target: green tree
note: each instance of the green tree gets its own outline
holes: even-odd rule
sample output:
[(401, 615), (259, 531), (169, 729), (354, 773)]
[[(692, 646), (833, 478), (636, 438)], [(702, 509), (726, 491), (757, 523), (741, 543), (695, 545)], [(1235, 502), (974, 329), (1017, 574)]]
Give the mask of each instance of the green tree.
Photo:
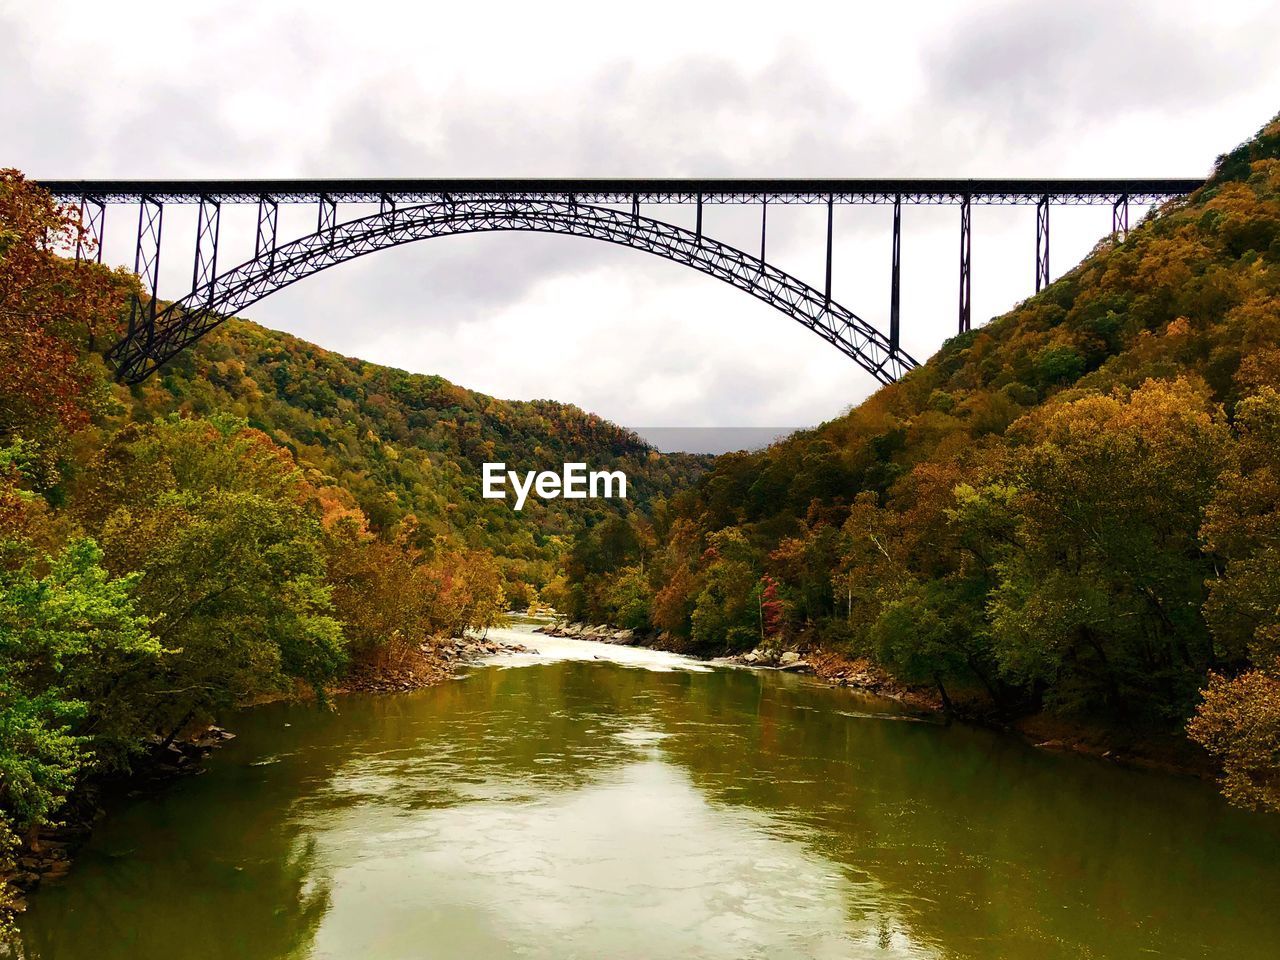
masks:
[(758, 579), (758, 558), (739, 529), (729, 528), (710, 535), (704, 561), (706, 565), (702, 588), (695, 601), (691, 621), (693, 643), (704, 649), (722, 648), (728, 650), (749, 649), (758, 641), (758, 607), (755, 590)]
[(0, 809), (20, 827), (48, 823), (95, 754), (114, 754), (131, 748), (139, 734), (135, 718), (122, 715), (112, 697), (117, 678), (131, 670), (154, 664), (162, 651), (149, 631), (150, 619), (138, 612), (131, 594), (139, 577), (110, 578), (101, 565), (102, 551), (89, 539), (73, 541), (62, 553), (48, 561), (48, 573), (37, 576), (34, 563), (0, 574)]
[(608, 604), (610, 611), (610, 622), (627, 629), (641, 629), (649, 626), (653, 599), (653, 591), (643, 567), (639, 565), (631, 565), (621, 569), (611, 582), (608, 595)]
[(1006, 480), (1017, 493), (1012, 503), (1017, 543), (997, 563), (999, 582), (989, 603), (994, 653), (1007, 676), (1042, 688), (1057, 707), (1177, 720), (1185, 716), (1213, 655), (1199, 612), (1209, 566), (1198, 550), (1196, 534), (1227, 452), (1227, 427), (1200, 390), (1184, 379), (1173, 383), (1151, 381), (1131, 393), (1087, 397), (1054, 406), (1014, 427), (1019, 443), (1008, 459)]
[(122, 684), (117, 694), (167, 738), (189, 723), (261, 693), (286, 689), (294, 681), (303, 681), (320, 690), (345, 663), (344, 638), (332, 611), (319, 519), (309, 507), (310, 490), (290, 457), (261, 434), (233, 420), (172, 419), (121, 431), (103, 450), (88, 473), (79, 499), (86, 522), (97, 531), (110, 570), (142, 572), (135, 593), (140, 608), (154, 619), (156, 632), (167, 650), (156, 669)]

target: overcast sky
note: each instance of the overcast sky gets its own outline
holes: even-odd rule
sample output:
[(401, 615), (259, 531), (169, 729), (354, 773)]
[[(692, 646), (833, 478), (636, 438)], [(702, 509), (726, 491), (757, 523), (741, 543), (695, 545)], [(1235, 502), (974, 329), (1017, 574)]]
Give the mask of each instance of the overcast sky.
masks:
[[(487, 3), (326, 3), (104, 4), (0, 0), (0, 162), (38, 178), (172, 177), (723, 176), (1196, 176), (1280, 110), (1280, 5), (1271, 2), (891, 3)], [(274, 295), (248, 311), (250, 318), (347, 354), (433, 374), (500, 397), (567, 400), (632, 427), (809, 425), (830, 418), (874, 389), (873, 380), (822, 340), (754, 299), (686, 267), (592, 240), (522, 234), (489, 234), (413, 244), (340, 266)], [(923, 359), (954, 331), (957, 287), (957, 209), (910, 207), (904, 210), (904, 346)], [(974, 323), (999, 314), (1033, 291), (1034, 208), (975, 207), (973, 250)], [(889, 210), (882, 208), (837, 208), (835, 298), (882, 326), (888, 312)], [(769, 259), (817, 287), (822, 284), (823, 210), (771, 208)], [(1068, 270), (1109, 228), (1109, 208), (1053, 210), (1053, 273)], [(178, 297), (190, 286), (194, 210), (167, 208), (161, 296)], [(749, 250), (758, 245), (759, 208), (709, 207), (707, 234)], [(252, 253), (253, 209), (224, 213), (222, 265)], [(131, 264), (135, 211), (109, 211), (107, 260)], [(282, 236), (307, 232), (315, 210), (298, 207), (282, 215)], [(691, 225), (690, 208), (653, 208), (651, 215)]]

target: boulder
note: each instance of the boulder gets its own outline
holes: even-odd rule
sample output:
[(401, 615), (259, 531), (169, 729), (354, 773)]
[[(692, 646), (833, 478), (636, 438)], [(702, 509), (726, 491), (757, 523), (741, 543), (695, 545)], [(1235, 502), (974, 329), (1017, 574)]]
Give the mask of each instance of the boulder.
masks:
[(784, 668), (789, 667), (801, 661), (800, 655), (794, 651), (784, 651), (778, 659), (778, 663)]

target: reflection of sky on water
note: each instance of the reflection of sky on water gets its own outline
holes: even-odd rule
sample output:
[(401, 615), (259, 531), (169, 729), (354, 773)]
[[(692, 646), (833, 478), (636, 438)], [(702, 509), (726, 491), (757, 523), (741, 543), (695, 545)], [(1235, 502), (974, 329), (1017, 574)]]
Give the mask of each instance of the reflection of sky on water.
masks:
[(330, 709), (281, 702), (229, 718), (240, 737), (211, 758), (207, 774), (121, 806), (105, 819), (64, 884), (41, 891), (22, 920), (27, 960), (276, 960), (287, 957), (453, 958), (944, 957), (965, 960), (1074, 960), (1142, 956), (1272, 960), (1280, 928), (1273, 895), (1280, 880), (1280, 824), (1228, 809), (1208, 784), (1136, 772), (1075, 756), (1048, 754), (991, 731), (914, 720), (895, 704), (795, 676), (697, 663), (667, 654), (517, 632), (516, 638), (540, 651), (464, 672), (464, 679), (406, 695), (340, 697)]
[[(587, 786), (517, 798), (497, 796), (409, 812), (362, 804), (310, 824), (331, 874), (332, 906), (317, 934), (316, 956), (408, 956), (406, 944), (432, 944), (440, 956), (781, 958), (920, 957), (933, 955), (913, 946), (893, 918), (894, 911), (874, 880), (851, 880), (846, 871), (816, 854), (800, 829), (752, 808), (710, 803), (681, 769), (655, 757), (634, 759)], [(626, 749), (657, 753), (655, 731), (638, 730), (613, 738)], [(334, 780), (352, 777), (372, 786), (358, 771), (339, 771)]]

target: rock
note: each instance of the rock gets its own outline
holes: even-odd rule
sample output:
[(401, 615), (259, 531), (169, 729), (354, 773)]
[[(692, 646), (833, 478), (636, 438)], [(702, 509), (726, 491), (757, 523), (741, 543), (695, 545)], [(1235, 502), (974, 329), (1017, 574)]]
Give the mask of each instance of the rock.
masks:
[(759, 653), (753, 650), (742, 657), (742, 662), (748, 665), (758, 665), (761, 661), (761, 657)]
[(65, 876), (70, 872), (71, 866), (71, 861), (66, 859), (52, 862), (44, 871), (41, 878), (43, 880), (50, 880), (59, 879)]
[(781, 666), (780, 669), (785, 672), (800, 673), (812, 672), (812, 667), (805, 661), (801, 659), (797, 659)]
[(800, 655), (794, 651), (784, 651), (778, 659), (779, 664), (785, 668), (793, 665), (801, 661)]

